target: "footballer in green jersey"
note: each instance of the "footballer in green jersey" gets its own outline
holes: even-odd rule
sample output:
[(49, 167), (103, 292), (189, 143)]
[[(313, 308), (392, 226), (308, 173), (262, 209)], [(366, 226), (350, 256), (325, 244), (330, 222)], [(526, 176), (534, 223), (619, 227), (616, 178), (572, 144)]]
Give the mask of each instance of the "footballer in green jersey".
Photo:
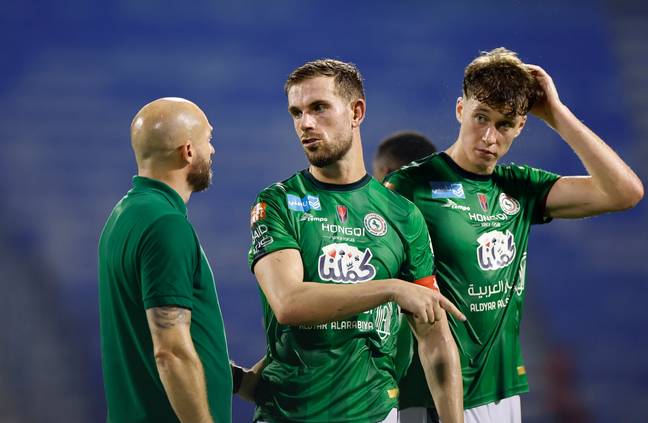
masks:
[[(463, 170), (444, 152), (415, 162), (388, 176), (387, 181), (397, 191), (414, 201), (425, 217), (431, 237), (434, 241), (438, 279), (444, 293), (463, 310), (468, 319), (465, 323), (450, 322), (462, 358), (465, 396), (463, 405), (468, 408), (498, 400), (498, 392), (508, 396), (528, 391), (527, 380), (519, 345), (519, 327), (523, 301), (528, 237), (531, 224), (544, 222), (544, 198), (559, 176), (525, 166), (496, 166), (492, 175), (478, 175)], [(414, 372), (408, 372), (402, 382), (404, 394), (401, 406), (432, 406), (431, 398), (417, 388), (415, 380), (421, 381), (421, 375)]]
[[(304, 280), (330, 284), (351, 284), (368, 283), (375, 279), (397, 278), (410, 281), (432, 280), (433, 260), (426, 225), (419, 211), (408, 201), (387, 189), (367, 174), (357, 183), (335, 185), (318, 182), (307, 169), (285, 181), (274, 185), (261, 192), (252, 211), (252, 244), (249, 260), (253, 268), (257, 260), (274, 251), (285, 249), (299, 250), (303, 264)], [(280, 324), (266, 299), (262, 296), (268, 347), (265, 366), (258, 390), (259, 418), (265, 420), (280, 419), (294, 421), (379, 421), (397, 406), (398, 394), (394, 367), (396, 334), (400, 326), (399, 306), (391, 300), (367, 311), (327, 323), (289, 326)]]
[[(531, 224), (546, 222), (553, 218), (579, 218), (632, 207), (643, 197), (643, 186), (632, 170), (597, 136), (573, 115), (561, 101), (551, 77), (540, 67), (523, 63), (514, 52), (500, 48), (482, 54), (470, 63), (464, 72), (463, 95), (456, 102), (456, 115), (460, 128), (457, 140), (445, 153), (428, 157), (387, 176), (385, 184), (413, 201), (424, 214), (434, 247), (440, 288), (468, 317), (467, 322), (450, 322), (460, 351), (462, 365), (466, 422), (520, 422), (521, 416), (518, 394), (527, 390), (527, 380), (519, 344), (519, 327), (524, 297), (527, 242)], [(579, 157), (589, 175), (563, 177), (526, 166), (497, 166), (498, 160), (507, 153), (514, 139), (521, 133), (529, 112), (541, 119), (557, 132)], [(414, 362), (401, 384), (403, 405), (425, 407), (430, 405), (429, 398), (420, 397), (422, 383)]]
[(447, 398), (444, 408), (449, 423), (462, 417), (462, 392), (459, 359), (444, 310), (464, 318), (449, 301), (438, 293), (434, 276), (433, 256), (425, 222), (413, 204), (387, 189), (368, 175), (364, 167), (359, 127), (364, 117), (365, 103), (361, 77), (354, 65), (334, 60), (326, 59), (307, 63), (293, 72), (286, 83), (290, 115), (311, 166), (282, 183), (274, 184), (260, 193), (251, 213), (252, 242), (248, 260), (260, 286), (268, 344), (255, 397), (257, 408), (256, 420), (266, 422), (395, 422), (397, 417), (398, 391), (396, 376), (396, 334), (400, 326), (400, 309), (412, 313), (408, 319), (418, 340), (429, 389)]

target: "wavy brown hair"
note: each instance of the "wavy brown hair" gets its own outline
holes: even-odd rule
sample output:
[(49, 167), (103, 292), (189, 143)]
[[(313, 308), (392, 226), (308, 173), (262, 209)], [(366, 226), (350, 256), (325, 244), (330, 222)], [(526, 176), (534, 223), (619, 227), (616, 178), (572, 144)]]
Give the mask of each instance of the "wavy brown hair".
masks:
[(333, 59), (321, 59), (308, 62), (293, 71), (289, 76), (284, 86), (286, 95), (291, 87), (309, 79), (321, 76), (334, 77), (337, 94), (348, 100), (354, 100), (360, 98), (365, 99), (362, 75), (356, 66), (352, 63), (348, 63)]
[(536, 103), (541, 102), (544, 98), (544, 93), (535, 78), (518, 57), (516, 53), (505, 48), (501, 47), (487, 52), (483, 52), (465, 68), (463, 83), (463, 94), (465, 98), (473, 98), (508, 116), (526, 115)]

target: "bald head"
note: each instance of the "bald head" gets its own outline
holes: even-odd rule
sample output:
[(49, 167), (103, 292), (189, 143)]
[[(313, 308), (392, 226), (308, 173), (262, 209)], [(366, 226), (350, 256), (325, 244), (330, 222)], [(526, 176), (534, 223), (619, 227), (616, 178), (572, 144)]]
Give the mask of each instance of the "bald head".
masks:
[(196, 142), (204, 138), (208, 138), (211, 131), (211, 127), (205, 115), (200, 108), (190, 101), (180, 98), (168, 98), (158, 99), (144, 106), (136, 115), (131, 124), (131, 143), (138, 163), (138, 167), (160, 165), (174, 159), (174, 151), (188, 142)]

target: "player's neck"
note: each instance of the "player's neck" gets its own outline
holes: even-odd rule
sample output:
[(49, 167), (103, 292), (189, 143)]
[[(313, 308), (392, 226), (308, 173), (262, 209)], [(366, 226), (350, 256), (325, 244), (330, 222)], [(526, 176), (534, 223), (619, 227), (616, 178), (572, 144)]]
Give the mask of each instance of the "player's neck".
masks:
[(181, 172), (169, 172), (150, 169), (138, 169), (138, 176), (145, 177), (161, 181), (170, 187), (178, 193), (186, 205), (189, 201), (192, 191), (187, 181), (187, 178), (185, 174)]
[(494, 171), (495, 167), (495, 163), (491, 166), (481, 166), (472, 162), (458, 144), (458, 140), (457, 142), (448, 148), (445, 152), (460, 168), (468, 172), (479, 175), (491, 175)]
[(359, 138), (354, 140), (352, 147), (344, 157), (331, 165), (324, 167), (316, 167), (312, 165), (309, 168), (310, 173), (320, 182), (332, 184), (350, 184), (358, 181), (364, 177), (367, 173), (364, 163), (361, 143)]

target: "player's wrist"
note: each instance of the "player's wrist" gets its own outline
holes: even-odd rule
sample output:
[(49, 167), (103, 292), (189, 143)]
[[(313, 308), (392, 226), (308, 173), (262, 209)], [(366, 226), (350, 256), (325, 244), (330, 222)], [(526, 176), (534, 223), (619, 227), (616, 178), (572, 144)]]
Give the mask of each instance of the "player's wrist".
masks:
[(389, 301), (394, 301), (398, 303), (401, 299), (404, 286), (402, 284), (407, 283), (398, 279), (390, 279), (387, 284), (387, 289), (388, 297)]
[(232, 361), (230, 361), (230, 364), (232, 376), (233, 394), (238, 393), (241, 387), (245, 372), (245, 369), (237, 365)]

